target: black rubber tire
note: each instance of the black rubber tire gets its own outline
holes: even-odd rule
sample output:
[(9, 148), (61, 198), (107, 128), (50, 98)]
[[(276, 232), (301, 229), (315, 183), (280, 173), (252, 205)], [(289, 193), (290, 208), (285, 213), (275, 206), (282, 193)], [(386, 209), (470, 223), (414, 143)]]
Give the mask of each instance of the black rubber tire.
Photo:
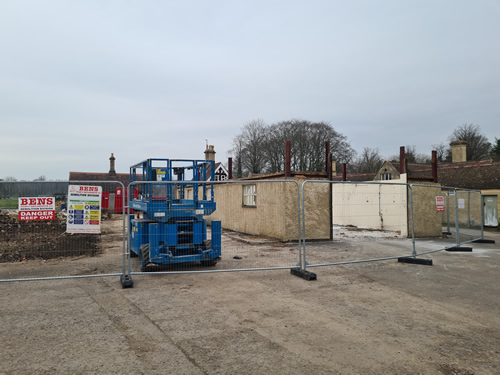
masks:
[(140, 256), (139, 254), (140, 262), (140, 268), (141, 272), (146, 272), (147, 270), (147, 266), (148, 266), (150, 262), (149, 258), (150, 260), (149, 244), (144, 244), (140, 246)]
[(201, 261), (201, 265), (207, 267), (212, 267), (216, 265), (217, 263), (217, 259), (211, 259), (209, 260), (203, 260)]
[(129, 254), (131, 258), (135, 258), (139, 256), (138, 254), (137, 254), (132, 250), (131, 249)]
[[(215, 266), (217, 263), (217, 259), (211, 259), (207, 260), (202, 260), (201, 263), (202, 266), (211, 267)], [(202, 243), (202, 248), (203, 250), (207, 250), (212, 249), (212, 241), (210, 240), (204, 240)]]

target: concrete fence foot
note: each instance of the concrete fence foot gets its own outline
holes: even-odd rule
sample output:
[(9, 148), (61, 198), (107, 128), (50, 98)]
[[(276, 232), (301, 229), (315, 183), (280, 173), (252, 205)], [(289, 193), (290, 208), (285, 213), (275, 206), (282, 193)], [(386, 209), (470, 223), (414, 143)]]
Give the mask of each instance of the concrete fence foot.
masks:
[(403, 258), (398, 258), (398, 262), (405, 263), (416, 264), (423, 265), (427, 265), (431, 266), (434, 264), (433, 263), (432, 259), (428, 259), (409, 257), (405, 257)]
[(128, 288), (133, 288), (133, 281), (130, 275), (123, 274), (121, 277), (121, 281), (122, 287), (123, 289)]
[(302, 278), (309, 281), (313, 280), (317, 280), (317, 278), (316, 274), (299, 268), (292, 268), (291, 270), (291, 274)]
[(447, 248), (444, 250), (451, 252), (471, 252), (474, 250), (470, 247), (460, 247), (457, 246), (453, 247)]
[(495, 242), (495, 240), (481, 239), (477, 239), (472, 241), (474, 243), (490, 243), (494, 244)]

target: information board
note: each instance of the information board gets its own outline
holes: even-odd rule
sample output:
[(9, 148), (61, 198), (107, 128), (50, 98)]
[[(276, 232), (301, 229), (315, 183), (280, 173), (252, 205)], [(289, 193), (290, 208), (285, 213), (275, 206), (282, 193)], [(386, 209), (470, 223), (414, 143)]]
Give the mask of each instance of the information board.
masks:
[(460, 209), (464, 209), (465, 207), (465, 199), (458, 199), (458, 208)]
[(95, 186), (70, 185), (68, 189), (68, 205), (67, 228), (67, 233), (100, 233), (101, 205), (102, 187)]

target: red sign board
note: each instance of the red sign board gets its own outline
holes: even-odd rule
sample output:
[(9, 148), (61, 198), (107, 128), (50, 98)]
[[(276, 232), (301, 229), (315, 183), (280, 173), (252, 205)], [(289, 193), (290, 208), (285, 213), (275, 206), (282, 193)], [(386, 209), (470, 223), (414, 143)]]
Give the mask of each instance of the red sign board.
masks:
[(19, 220), (22, 221), (26, 221), (45, 220), (54, 220), (55, 218), (55, 211), (20, 211), (19, 214)]
[(55, 220), (55, 199), (52, 197), (23, 197), (19, 199), (19, 221), (32, 221), (51, 220)]
[(444, 197), (442, 196), (436, 196), (436, 204), (437, 212), (444, 212)]

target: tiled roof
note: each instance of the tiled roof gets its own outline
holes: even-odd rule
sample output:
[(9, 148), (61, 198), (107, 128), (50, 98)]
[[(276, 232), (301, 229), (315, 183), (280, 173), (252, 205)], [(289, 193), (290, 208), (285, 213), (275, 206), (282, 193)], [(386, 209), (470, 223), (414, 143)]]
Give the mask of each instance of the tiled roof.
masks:
[(438, 181), (441, 185), (446, 186), (457, 187), (471, 189), (500, 189), (500, 162), (495, 162), (490, 159), (485, 160), (445, 164), (438, 165)]
[[(407, 163), (406, 166), (408, 181), (415, 180), (433, 181), (432, 172), (432, 165), (423, 163)], [(394, 168), (398, 171), (400, 170), (400, 162), (391, 162)]]
[[(438, 178), (438, 182), (443, 186), (457, 187), (471, 189), (500, 189), (500, 162), (494, 162), (491, 158), (486, 160), (463, 162), (458, 163), (438, 164), (437, 168)], [(432, 179), (432, 166), (429, 164), (407, 163), (408, 179), (411, 183), (411, 180)], [(399, 162), (392, 162), (392, 165), (399, 171)]]
[(124, 184), (125, 188), (129, 185), (130, 181), (130, 175), (127, 173), (119, 173), (112, 175), (108, 173), (100, 173), (78, 172), (69, 172), (69, 180), (72, 181), (118, 181)]
[[(346, 181), (373, 181), (377, 173), (364, 173), (360, 174), (347, 174), (346, 177)], [(335, 176), (331, 177), (333, 181), (342, 181), (342, 174)]]
[(302, 179), (326, 179), (327, 176), (325, 172), (293, 172), (292, 170), (290, 178), (286, 177), (284, 172), (280, 172), (264, 174), (248, 174), (250, 176), (237, 179), (238, 180), (256, 180), (279, 179), (287, 179), (291, 178)]
[[(438, 164), (437, 168), (438, 178), (438, 182), (443, 186), (457, 187), (471, 189), (500, 189), (500, 162), (494, 162), (491, 158), (486, 160), (463, 162), (458, 163)], [(432, 180), (432, 164), (407, 163), (408, 180), (421, 180), (425, 179)], [(390, 163), (399, 171), (399, 161)]]

